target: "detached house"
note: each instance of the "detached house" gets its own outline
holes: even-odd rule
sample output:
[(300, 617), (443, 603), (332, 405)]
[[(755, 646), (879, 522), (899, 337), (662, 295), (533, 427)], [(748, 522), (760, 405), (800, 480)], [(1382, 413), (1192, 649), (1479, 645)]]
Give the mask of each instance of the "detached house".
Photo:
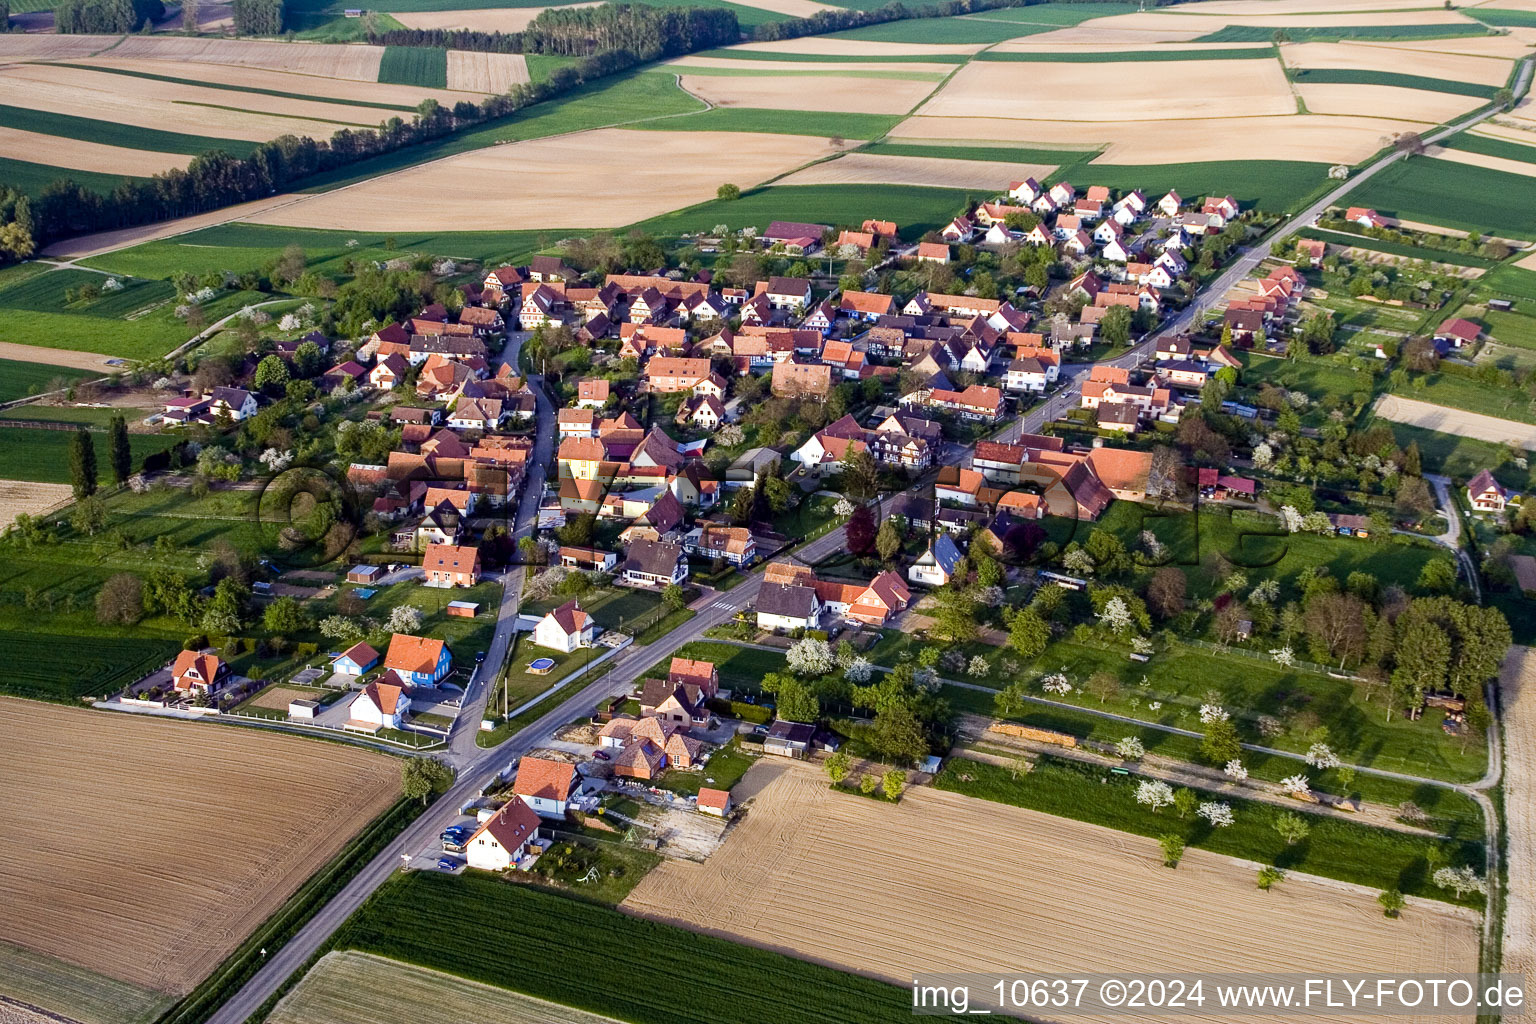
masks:
[(177, 657), (172, 668), (172, 681), (175, 690), (182, 692), (194, 691), (209, 692), (221, 677), (229, 672), (227, 664), (215, 655), (183, 650)]
[(381, 729), (399, 729), (410, 708), (410, 699), (399, 684), (376, 681), (367, 685), (350, 703), (345, 728), (375, 732)]
[(470, 587), (476, 585), (481, 569), (481, 563), (477, 547), (429, 544), (424, 553), (422, 567), (424, 572), (426, 585), (433, 587)]
[(595, 640), (596, 624), (589, 614), (580, 609), (578, 599), (573, 599), (546, 614), (538, 623), (533, 632), (533, 644), (565, 653), (571, 653), (579, 648), (592, 646)]
[(777, 309), (802, 310), (810, 305), (812, 294), (810, 282), (803, 278), (781, 277), (771, 277), (766, 286), (765, 293), (771, 306)]
[(415, 686), (429, 686), (446, 677), (451, 669), (452, 657), (447, 645), (440, 639), (419, 637), (405, 634), (393, 634), (384, 659), (384, 668), (393, 672), (408, 684)]
[(205, 397), (209, 404), (209, 413), (215, 420), (222, 414), (227, 414), (232, 420), (239, 422), (255, 415), (258, 410), (258, 403), (254, 394), (239, 388), (227, 387), (216, 387)]
[(569, 803), (578, 781), (575, 764), (532, 756), (522, 756), (513, 783), (513, 792), (529, 808), (541, 817), (562, 819), (566, 816)]
[(756, 606), (756, 621), (759, 628), (788, 631), (817, 628), (820, 622), (822, 610), (821, 602), (815, 587), (797, 584), (765, 583), (760, 588)]
[(637, 539), (629, 544), (622, 572), (623, 581), (632, 585), (663, 587), (673, 584), (680, 584), (688, 578), (689, 570), (682, 544), (661, 540)]
[(1468, 500), (1474, 511), (1495, 513), (1504, 511), (1509, 499), (1509, 495), (1505, 488), (1494, 478), (1489, 470), (1483, 469), (1471, 479), (1467, 487)]
[(929, 545), (927, 549), (908, 570), (908, 579), (913, 583), (935, 587), (944, 586), (950, 581), (962, 557), (961, 553), (948, 533), (940, 533)]
[(721, 558), (730, 564), (739, 567), (750, 564), (756, 556), (755, 541), (750, 530), (743, 527), (725, 527), (709, 524), (692, 529), (684, 538), (684, 550), (691, 554), (707, 558)]
[(537, 812), (521, 799), (509, 802), (479, 826), (466, 843), (466, 860), (469, 867), (479, 870), (494, 871), (505, 870), (519, 863), (527, 846), (537, 838), (541, 819)]

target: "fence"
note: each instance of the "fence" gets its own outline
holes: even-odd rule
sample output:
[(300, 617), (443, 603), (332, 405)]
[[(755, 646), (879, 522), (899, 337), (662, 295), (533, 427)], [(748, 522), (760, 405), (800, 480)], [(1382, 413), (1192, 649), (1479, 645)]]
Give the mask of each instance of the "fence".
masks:
[[(1197, 639), (1179, 639), (1179, 644), (1210, 650), (1236, 654), (1253, 659), (1274, 662), (1273, 656), (1269, 652), (1234, 646), (1228, 646)], [(1365, 682), (1364, 678), (1337, 668), (1295, 658), (1288, 667), (1348, 680), (1354, 682)]]
[[(432, 749), (443, 745), (443, 739), (406, 743), (378, 735), (348, 729), (343, 726), (270, 717), (246, 712), (231, 711), (223, 713), (223, 717), (235, 718), (264, 723), (271, 726), (293, 730), (325, 731), (335, 734), (355, 737), (360, 740), (384, 744), (402, 748), (425, 749)], [(409, 732), (413, 737), (420, 736), (425, 737), (425, 733)]]

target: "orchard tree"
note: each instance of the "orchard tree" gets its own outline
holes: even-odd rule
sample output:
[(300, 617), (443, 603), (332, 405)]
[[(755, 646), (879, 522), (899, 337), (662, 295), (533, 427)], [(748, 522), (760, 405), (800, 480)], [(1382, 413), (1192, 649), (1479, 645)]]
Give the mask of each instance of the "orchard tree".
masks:
[(828, 757), (824, 764), (824, 768), (830, 780), (834, 785), (841, 784), (849, 775), (851, 768), (851, 756), (844, 751), (837, 751)]
[(96, 615), (99, 622), (114, 625), (132, 625), (140, 620), (144, 615), (143, 582), (132, 573), (116, 573), (104, 583), (96, 598)]
[(1285, 841), (1289, 845), (1293, 845), (1307, 838), (1310, 833), (1310, 826), (1301, 815), (1291, 812), (1286, 812), (1279, 815), (1274, 821), (1273, 826), (1275, 830)]
[(1034, 659), (1044, 652), (1050, 640), (1050, 628), (1048, 623), (1032, 609), (1027, 608), (1015, 614), (1009, 626), (1009, 644), (1012, 650), (1027, 659)]
[(906, 772), (894, 768), (886, 771), (882, 778), (882, 789), (887, 798), (894, 800), (899, 799), (906, 786)]

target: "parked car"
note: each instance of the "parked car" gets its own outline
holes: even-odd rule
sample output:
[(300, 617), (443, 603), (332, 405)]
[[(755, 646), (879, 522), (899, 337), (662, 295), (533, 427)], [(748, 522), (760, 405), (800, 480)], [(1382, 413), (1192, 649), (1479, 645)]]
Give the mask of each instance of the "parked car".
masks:
[(478, 651), (475, 656), (475, 662), (477, 665), (482, 664), (486, 656), (486, 651)]
[(599, 760), (605, 761), (610, 760), (610, 756), (606, 751), (598, 750), (594, 752), (593, 757)]
[(440, 870), (451, 871), (456, 870), (461, 864), (457, 861), (448, 857), (443, 857), (438, 860), (437, 865)]

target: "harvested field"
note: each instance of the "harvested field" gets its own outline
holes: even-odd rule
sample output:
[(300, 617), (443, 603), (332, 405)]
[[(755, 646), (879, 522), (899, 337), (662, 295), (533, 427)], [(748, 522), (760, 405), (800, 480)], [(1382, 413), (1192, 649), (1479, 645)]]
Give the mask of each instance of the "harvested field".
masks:
[(609, 1018), (425, 968), (349, 949), (328, 953), (305, 975), (301, 983), (282, 1000), (267, 1019), (268, 1024), (392, 1024), (397, 1021), (456, 1020), (495, 1021), (499, 1024), (618, 1024)]
[(1125, 15), (1126, 18), (1144, 17), (1148, 25), (1158, 22), (1187, 22), (1205, 25), (1207, 31), (1215, 31), (1220, 25), (1269, 27), (1320, 28), (1417, 25), (1467, 26), (1469, 19), (1455, 11), (1429, 7), (1405, 11), (1402, 6), (1392, 9), (1368, 11), (1354, 5), (1351, 0), (1344, 12), (1321, 10), (1314, 4), (1308, 11), (1284, 12), (1259, 11), (1250, 13), (1246, 5), (1239, 11), (1225, 13), (1218, 17), (1201, 16), (1203, 12), (1188, 7), (1167, 8), (1141, 15)]
[(1055, 170), (1054, 165), (1024, 165), (1015, 163), (904, 156), (891, 156), (851, 153), (795, 172), (776, 182), (781, 185), (872, 183), (1000, 190), (1010, 181), (1032, 176), (1043, 181)]
[(10, 526), (19, 514), (34, 515), (50, 509), (71, 498), (72, 490), (69, 485), (0, 479), (0, 531)]
[(0, 1024), (59, 1024), (56, 1020), (44, 1013), (33, 1010), (11, 1002), (0, 1001)]
[(668, 69), (706, 68), (734, 71), (749, 75), (753, 72), (785, 72), (792, 71), (818, 75), (829, 75), (841, 72), (860, 72), (864, 75), (905, 72), (946, 75), (955, 70), (953, 65), (916, 61), (867, 62), (779, 61), (764, 61), (690, 55), (667, 62), (664, 66)]
[(360, 125), (377, 124), (381, 111), (374, 109), (255, 95), (247, 97), (225, 90), (197, 88), (171, 83), (135, 79), (131, 88), (125, 88), (122, 76), (50, 65), (13, 65), (0, 71), (0, 103), (140, 126), (216, 137), (264, 141), (284, 134), (303, 133), (316, 138), (330, 138), (340, 121)]
[[(470, 29), (475, 31), (508, 33), (521, 31), (548, 7), (527, 7), (523, 8), (504, 8), (408, 12), (391, 13), (391, 16), (408, 28), (432, 30)], [(561, 5), (560, 10), (597, 5), (602, 0), (589, 0), (589, 2)]]
[(117, 36), (87, 35), (58, 35), (50, 33), (0, 33), (0, 59), (70, 59), (89, 56), (111, 47), (122, 38)]
[[(424, 98), (431, 97), (446, 105), (472, 98), (454, 91), (373, 82), (369, 83), (290, 72), (224, 65), (193, 64), (169, 68), (164, 62), (145, 59), (119, 59), (114, 56), (103, 56), (75, 63), (144, 74), (169, 74), (175, 77), (258, 90), (268, 90), (326, 99), (334, 109), (343, 109), (334, 103), (338, 100), (414, 107)], [(387, 110), (372, 108), (372, 116), (381, 120), (391, 115)]]
[(447, 54), (447, 89), (489, 93), (504, 93), (514, 85), (529, 82), (529, 74), (525, 58), (520, 54), (510, 54), (449, 50)]
[(922, 116), (943, 117), (1027, 118), (1041, 114), (1041, 95), (1072, 97), (1059, 108), (1062, 118), (1074, 121), (1105, 121), (1170, 120), (1221, 116), (1240, 108), (1246, 116), (1294, 114), (1296, 105), (1279, 62), (1264, 60), (1197, 60), (1159, 63), (1154, 78), (1165, 86), (1147, 88), (1149, 69), (1135, 62), (1087, 63), (974, 62), (965, 66), (921, 109)]
[(933, 117), (918, 115), (905, 120), (891, 131), (891, 138), (977, 140), (979, 144), (1033, 146), (1049, 148), (1083, 149), (1108, 144), (1096, 161), (1108, 164), (1161, 164), (1198, 161), (1269, 160), (1282, 151), (1289, 160), (1358, 163), (1388, 143), (1391, 134), (1405, 130), (1412, 122), (1391, 122), (1368, 117), (1308, 116), (1188, 119), (1176, 122), (1139, 121), (1078, 123), (1064, 121), (1006, 120), (970, 117)]
[(1476, 127), (1470, 133), (1536, 147), (1536, 124), (1527, 121), (1511, 119), (1507, 121), (1501, 118), (1486, 121)]
[(1485, 104), (1482, 99), (1434, 91), (1378, 85), (1334, 84), (1308, 84), (1304, 81), (1296, 83), (1295, 88), (1311, 114), (1334, 115), (1366, 115), (1376, 112), (1390, 112), (1390, 116), (1423, 122), (1440, 123)]
[[(988, 52), (1005, 53), (1011, 52), (1040, 53), (1088, 54), (1097, 52), (1110, 53), (1146, 51), (1147, 47), (1137, 42), (1114, 42), (1096, 43), (1089, 41), (1066, 43), (1045, 39), (1055, 33), (1047, 33), (1004, 42), (990, 48)], [(1269, 50), (1272, 45), (1264, 43), (1198, 43), (1190, 42), (1170, 49), (1186, 51), (1244, 49)]]
[(681, 78), (682, 88), (719, 107), (732, 106), (877, 114), (903, 114), (911, 110), (933, 90), (934, 82), (841, 76), (721, 76), (683, 74)]
[[(454, 230), (469, 222), (483, 228), (527, 228), (616, 227), (712, 198), (721, 183), (732, 182), (747, 188), (835, 150), (827, 139), (771, 134), (663, 132), (603, 129), (468, 152), (242, 218), (255, 223), (364, 230)], [(520, 188), (487, 192), (485, 182), (516, 176)]]
[(1507, 884), (1502, 969), (1531, 976), (1536, 973), (1536, 649), (1514, 644), (1506, 656), (1500, 678), (1505, 744), (1504, 804), (1507, 823), (1508, 845), (1506, 856)]
[(0, 151), (45, 155), (50, 166), (108, 174), (131, 175), (145, 177), (175, 168), (186, 168), (192, 156), (139, 150), (8, 128), (0, 127)]
[[(1433, 964), (1451, 970), (1475, 970), (1478, 946), (1474, 914), (1416, 900), (1400, 920), (1386, 927), (1373, 893), (1295, 876), (1269, 894), (1254, 888), (1253, 866), (1192, 849), (1175, 872), (1164, 868), (1154, 840), (923, 787), (912, 788), (896, 806), (832, 792), (812, 765), (758, 763), (732, 793), (751, 801), (746, 816), (707, 863), (663, 862), (623, 902), (622, 909), (904, 983), (925, 971), (1007, 972), (1022, 964), (1043, 973), (1102, 969), (1108, 963), (1123, 971), (1200, 971), (1214, 964), (1241, 964), (1250, 971), (1302, 971), (1326, 962), (1334, 970), (1398, 972)], [(924, 941), (913, 942), (914, 920), (922, 920)], [(1213, 1015), (1182, 1015), (1181, 1020), (1217, 1020)]]
[(83, 351), (61, 349), (10, 342), (0, 342), (0, 359), (27, 362), (35, 362), (70, 368), (105, 372), (112, 372), (115, 368), (109, 361), (111, 357)]
[(1515, 266), (1529, 270), (1536, 271), (1536, 253), (1525, 257), (1516, 262)]
[[(1515, 160), (1457, 149), (1448, 149), (1434, 145), (1426, 150), (1425, 155), (1457, 163), (1531, 177), (1536, 177), (1536, 162)], [(1533, 158), (1536, 158), (1536, 150), (1532, 151)]]
[(292, 700), (313, 700), (319, 695), (311, 690), (298, 689), (274, 684), (264, 689), (248, 703), (252, 706), (286, 712)]
[(190, 62), (241, 66), (368, 82), (376, 82), (384, 48), (373, 46), (220, 39), (193, 37), (160, 37), (128, 36), (110, 52), (113, 58), (148, 58), (165, 62)]
[(1392, 49), (1441, 54), (1458, 54), (1515, 59), (1530, 55), (1531, 45), (1511, 35), (1485, 36), (1466, 36), (1435, 40), (1388, 40), (1372, 41), (1369, 45)]
[[(1337, 0), (1204, 0), (1180, 6), (1179, 12), (1192, 15), (1248, 15), (1264, 16), (1298, 14), (1326, 14), (1338, 8)], [(1401, 11), (1414, 5), (1403, 0), (1349, 0), (1347, 9), (1353, 12), (1372, 11)], [(1420, 4), (1426, 8), (1430, 4)]]
[(1425, 51), (1406, 61), (1400, 51), (1373, 44), (1351, 42), (1329, 43), (1282, 44), (1281, 53), (1286, 65), (1293, 68), (1321, 69), (1373, 70), (1395, 73), (1411, 73), (1415, 75), (1498, 86), (1504, 83), (1511, 71), (1511, 62), (1507, 59)]
[[(0, 810), (9, 826), (0, 856), (0, 934), (27, 948), (139, 986), (175, 994), (189, 991), (363, 826), (392, 805), (399, 795), (399, 769), (395, 759), (354, 748), (232, 727), (163, 721), (0, 698), (0, 756), (8, 783)], [(131, 814), (114, 814), (111, 827), (83, 831), (59, 827), (62, 808), (121, 806), (127, 781), (133, 780)]]
[(1389, 420), (1439, 432), (1499, 443), (1514, 443), (1527, 450), (1536, 451), (1536, 426), (1389, 394), (1378, 397), (1375, 407), (1375, 413)]
[(986, 44), (924, 44), (872, 41), (825, 37), (810, 36), (794, 39), (769, 42), (740, 44), (732, 50), (760, 50), (779, 53), (829, 54), (843, 56), (910, 56), (917, 57), (930, 54), (973, 54), (984, 48)]
[(815, 2), (811, 0), (740, 0), (743, 5), (793, 18), (810, 17), (821, 11), (834, 11), (843, 9), (837, 6)]

